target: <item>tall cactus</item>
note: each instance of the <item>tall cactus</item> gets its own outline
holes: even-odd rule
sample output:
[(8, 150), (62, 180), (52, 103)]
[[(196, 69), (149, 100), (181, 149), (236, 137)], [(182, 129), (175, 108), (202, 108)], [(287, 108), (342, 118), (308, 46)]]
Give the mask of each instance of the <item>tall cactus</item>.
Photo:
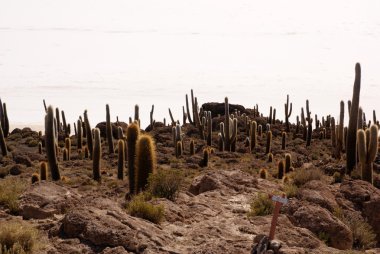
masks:
[(89, 121), (87, 111), (86, 109), (84, 112), (84, 119), (86, 134), (87, 134), (86, 136), (88, 149), (90, 156), (91, 160), (92, 159), (93, 149), (93, 139), (92, 130)]
[(0, 127), (0, 145), (2, 153), (3, 156), (7, 156), (8, 151), (7, 150), (6, 142), (4, 136), (3, 130), (1, 124)]
[(361, 170), (362, 180), (369, 182), (373, 185), (373, 163), (375, 159), (377, 153), (378, 141), (378, 128), (376, 125), (372, 125), (370, 128), (365, 131), (361, 130), (362, 129), (358, 130), (357, 136), (359, 161), (361, 166)]
[(70, 160), (71, 158), (71, 142), (70, 138), (66, 138), (65, 141), (65, 147), (67, 151), (67, 160)]
[(82, 149), (83, 138), (82, 125), (82, 124), (81, 120), (78, 120), (77, 123), (77, 149)]
[(306, 142), (307, 140), (306, 145), (307, 147), (311, 145), (312, 133), (312, 125), (313, 119), (311, 117), (311, 113), (309, 109), (309, 100), (306, 100), (306, 109), (307, 117), (306, 119), (308, 123), (307, 130), (307, 137)]
[(349, 122), (347, 134), (346, 151), (347, 158), (346, 161), (346, 172), (349, 176), (356, 166), (357, 156), (357, 134), (358, 122), (359, 102), (360, 96), (361, 74), (361, 68), (358, 62), (355, 67), (355, 80), (354, 84), (353, 93), (349, 115)]
[(100, 170), (101, 164), (101, 145), (100, 130), (97, 128), (95, 128), (94, 131), (94, 137), (93, 156), (93, 176), (94, 180), (99, 181), (101, 180)]
[(269, 154), (271, 151), (272, 133), (270, 130), (267, 132), (266, 148), (266, 154)]
[(343, 99), (340, 103), (340, 115), (338, 128), (337, 135), (337, 147), (336, 156), (339, 160), (340, 159), (343, 148), (344, 132), (344, 103)]
[(60, 111), (58, 107), (55, 109), (55, 115), (57, 124), (58, 132), (61, 132), (61, 128), (60, 115)]
[(292, 104), (291, 102), (289, 107), (289, 95), (287, 95), (287, 102), (285, 104), (285, 120), (286, 128), (286, 132), (289, 132), (290, 130), (289, 117), (291, 116), (292, 110)]
[(194, 123), (192, 120), (190, 112), (188, 99), (188, 95), (186, 93), (186, 112), (187, 112), (186, 114), (189, 121), (189, 123), (193, 125)]
[[(66, 138), (68, 135), (68, 130), (66, 122), (65, 114), (63, 110), (61, 112), (62, 117), (63, 129), (65, 136)], [(58, 126), (58, 122), (56, 123), (57, 125), (57, 132), (59, 128)]]
[(135, 192), (135, 165), (136, 149), (136, 145), (139, 135), (140, 130), (138, 125), (135, 121), (134, 123), (130, 124), (127, 129), (127, 140), (128, 168), (129, 188), (130, 194), (134, 194)]
[(225, 131), (221, 132), (224, 143), (225, 150), (230, 151), (232, 151), (234, 141), (236, 144), (237, 124), (237, 119), (232, 120), (230, 117), (229, 110), (229, 106), (228, 99), (229, 98), (225, 97), (225, 115), (224, 130)]
[(140, 191), (145, 189), (148, 181), (149, 174), (153, 174), (156, 173), (156, 164), (155, 145), (153, 140), (151, 136), (147, 135), (141, 135), (138, 140), (136, 146), (136, 153), (135, 176), (135, 193), (139, 193)]
[(249, 131), (250, 139), (250, 149), (251, 153), (253, 153), (257, 143), (257, 123), (256, 121), (252, 121), (250, 125), (250, 133)]
[(109, 106), (110, 105), (106, 104), (106, 133), (108, 146), (109, 150), (109, 154), (114, 154), (114, 148), (112, 132), (112, 127), (110, 117), (110, 111)]
[(123, 139), (119, 139), (118, 144), (118, 171), (117, 173), (118, 179), (123, 180), (124, 172), (125, 156), (125, 152), (124, 150), (125, 146), (124, 141)]
[(56, 152), (56, 143), (55, 139), (54, 122), (54, 111), (52, 106), (48, 106), (47, 113), (45, 117), (45, 147), (52, 179), (54, 181), (60, 180), (60, 175)]
[(207, 114), (206, 124), (207, 126), (207, 145), (210, 146), (212, 145), (212, 120), (211, 111), (208, 111)]
[(6, 137), (8, 137), (10, 128), (9, 123), (9, 121), (7, 111), (6, 103), (3, 103), (3, 111), (4, 117), (3, 115), (4, 121), (3, 130), (5, 138)]

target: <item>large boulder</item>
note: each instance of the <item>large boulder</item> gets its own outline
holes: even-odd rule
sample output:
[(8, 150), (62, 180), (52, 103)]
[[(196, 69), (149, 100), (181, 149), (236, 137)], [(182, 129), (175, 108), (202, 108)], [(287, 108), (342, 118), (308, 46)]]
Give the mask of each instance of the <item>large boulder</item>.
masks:
[[(203, 110), (206, 111), (211, 111), (213, 117), (215, 117), (219, 115), (221, 115), (221, 116), (225, 114), (225, 103), (222, 103), (211, 102), (207, 103), (204, 103), (202, 106)], [(234, 113), (236, 111), (234, 110), (240, 111), (241, 114), (246, 113), (247, 113), (245, 107), (241, 105), (233, 104), (229, 104), (229, 109), (230, 113)]]
[(78, 205), (81, 201), (81, 196), (75, 191), (66, 187), (61, 186), (57, 183), (44, 181), (36, 184), (31, 185), (24, 193), (21, 197), (20, 202), (21, 214), (24, 219), (43, 219), (51, 217), (55, 214), (63, 214), (69, 209)]
[(309, 229), (311, 231), (318, 236), (322, 236), (326, 237), (328, 242), (330, 246), (342, 250), (351, 249), (353, 244), (353, 238), (352, 233), (348, 227), (339, 220), (334, 217), (328, 210), (319, 206), (308, 202), (292, 200), (284, 207), (290, 219), (295, 225)]
[[(116, 123), (111, 123), (112, 129), (112, 135), (114, 139), (118, 139), (118, 128), (119, 126), (122, 127), (124, 133), (126, 133), (126, 130), (128, 126), (128, 124), (124, 122), (117, 122), (119, 123), (114, 122)], [(96, 125), (96, 128), (99, 128), (101, 137), (106, 138), (106, 122), (101, 122)]]

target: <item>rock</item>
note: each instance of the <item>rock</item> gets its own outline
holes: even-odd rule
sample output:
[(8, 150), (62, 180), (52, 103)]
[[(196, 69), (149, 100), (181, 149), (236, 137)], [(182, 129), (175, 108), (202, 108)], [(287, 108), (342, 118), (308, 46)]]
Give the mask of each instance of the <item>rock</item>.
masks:
[(313, 180), (313, 181), (308, 182), (299, 190), (298, 195), (299, 199), (308, 201), (312, 203), (316, 204), (327, 209), (331, 212), (333, 212), (336, 207), (338, 207), (334, 194), (330, 191), (328, 186), (322, 182), (317, 180)]
[(23, 172), (23, 168), (22, 165), (18, 164), (14, 164), (16, 165), (11, 166), (9, 170), (9, 173), (12, 175), (17, 176), (15, 175), (19, 175)]
[[(118, 126), (120, 126), (123, 128), (123, 132), (126, 133), (126, 130), (128, 126), (128, 124), (124, 122), (119, 122), (118, 125), (115, 121), (115, 123), (111, 123), (112, 127), (112, 134), (114, 139), (118, 139)], [(106, 122), (102, 122), (95, 125), (97, 126), (95, 127), (100, 129), (100, 133), (101, 137), (106, 138)]]
[[(221, 103), (211, 102), (209, 103), (204, 103), (202, 106), (203, 110), (206, 111), (211, 111), (213, 117), (219, 116), (217, 115), (220, 114), (221, 116), (225, 114), (225, 103)], [(246, 113), (247, 113), (245, 107), (241, 105), (233, 104), (229, 104), (229, 108), (230, 114), (234, 113), (236, 109), (237, 110), (240, 111), (241, 114)]]
[[(168, 243), (171, 238), (155, 225), (149, 222), (128, 215), (119, 211), (109, 210), (113, 207), (108, 207), (104, 209), (100, 209), (93, 207), (84, 206), (70, 211), (62, 220), (62, 231), (65, 236), (71, 238), (79, 238), (80, 240), (88, 242), (96, 246), (118, 247), (121, 246), (128, 251), (140, 253), (147, 249), (156, 250)], [(117, 207), (117, 203), (112, 205)], [(119, 247), (118, 251), (122, 251)]]
[(278, 240), (274, 240), (270, 241), (270, 243), (269, 248), (276, 254), (278, 254), (282, 245)]
[(125, 247), (120, 246), (118, 247), (112, 248), (108, 247), (104, 249), (101, 253), (102, 254), (127, 254), (132, 253), (127, 251), (123, 248)]
[(25, 155), (21, 154), (14, 153), (13, 156), (13, 160), (18, 164), (22, 164), (28, 167), (31, 167), (32, 166), (32, 162), (31, 162), (30, 158)]
[(51, 217), (55, 214), (60, 214), (64, 213), (69, 209), (81, 203), (80, 202), (81, 196), (71, 189), (58, 185), (57, 183), (45, 181), (40, 183), (29, 186), (28, 188), (21, 197), (20, 202), (21, 214), (24, 219), (43, 219)]
[(343, 250), (347, 249), (351, 249), (353, 244), (353, 238), (352, 233), (348, 227), (340, 221), (334, 217), (332, 215), (329, 211), (321, 207), (308, 202), (292, 200), (284, 207), (290, 219), (295, 225), (306, 228), (313, 232), (314, 234), (318, 235), (324, 233), (329, 239), (330, 246), (339, 249)]
[(220, 187), (220, 182), (209, 174), (201, 176), (199, 176), (194, 179), (189, 189), (189, 192), (195, 195), (198, 195), (204, 192), (210, 191), (212, 190), (219, 189)]
[(377, 240), (379, 244), (380, 242), (380, 197), (376, 197), (367, 202), (366, 201), (363, 205), (363, 209), (362, 214), (366, 217), (368, 222), (372, 227), (374, 231), (377, 235)]

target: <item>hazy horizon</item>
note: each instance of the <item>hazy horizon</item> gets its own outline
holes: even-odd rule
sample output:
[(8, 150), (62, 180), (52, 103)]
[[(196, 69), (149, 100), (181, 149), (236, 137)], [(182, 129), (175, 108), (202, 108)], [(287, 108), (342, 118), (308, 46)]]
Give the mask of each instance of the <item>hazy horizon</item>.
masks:
[(338, 114), (340, 100), (346, 101), (352, 97), (355, 62), (362, 63), (362, 85), (360, 101), (369, 121), (372, 117), (372, 110), (380, 111), (377, 97), (380, 93), (380, 57), (379, 50), (380, 28), (380, 1), (310, 1), (292, 0), (284, 2), (270, 1), (161, 1), (56, 1), (0, 1), (0, 98), (6, 103), (11, 126), (28, 125), (43, 125), (44, 113), (42, 100), (65, 111), (67, 120), (72, 124), (87, 108), (92, 125), (105, 120), (105, 104), (110, 104), (112, 120), (128, 121), (128, 117), (133, 115), (134, 105), (139, 104), (143, 128), (148, 124), (151, 105), (155, 105), (155, 120), (169, 119), (168, 110), (169, 106), (176, 119), (182, 120), (182, 107), (185, 103), (185, 95), (193, 89), (201, 104), (205, 102), (223, 102), (225, 96), (229, 97), (230, 104), (239, 104), (251, 108), (257, 103), (262, 113), (267, 116), (270, 106), (276, 107), (278, 119), (284, 119), (284, 104), (288, 93), (293, 104), (292, 122), (305, 104), (305, 100), (310, 99), (310, 109), (313, 115)]

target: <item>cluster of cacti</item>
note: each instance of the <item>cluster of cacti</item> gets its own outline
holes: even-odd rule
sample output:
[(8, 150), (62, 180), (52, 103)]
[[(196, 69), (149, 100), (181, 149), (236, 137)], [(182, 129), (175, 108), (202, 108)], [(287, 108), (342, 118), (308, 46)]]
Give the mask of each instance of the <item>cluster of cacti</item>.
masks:
[(135, 172), (136, 144), (139, 137), (140, 129), (137, 123), (135, 122), (131, 124), (130, 124), (127, 129), (127, 137), (128, 163), (128, 168), (129, 188), (129, 193), (131, 194), (135, 193)]
[(141, 135), (138, 140), (136, 146), (136, 153), (135, 176), (135, 192), (136, 194), (145, 189), (148, 181), (149, 174), (154, 174), (156, 170), (155, 146), (153, 139), (148, 135)]
[(101, 143), (100, 130), (97, 128), (95, 128), (94, 131), (94, 143), (92, 156), (93, 162), (93, 179), (97, 181), (100, 181), (101, 179), (100, 171), (101, 165)]
[(50, 173), (51, 171), (52, 180), (56, 181), (61, 179), (60, 174), (57, 157), (57, 153), (56, 138), (54, 128), (54, 111), (52, 106), (48, 106), (47, 113), (45, 117), (45, 147), (49, 165)]
[(175, 154), (177, 158), (183, 155), (184, 141), (183, 139), (184, 133), (182, 133), (182, 130), (180, 124), (176, 124), (176, 126), (172, 128), (173, 144), (175, 148)]
[(112, 126), (110, 118), (110, 111), (108, 103), (106, 106), (106, 134), (108, 146), (109, 154), (114, 154), (113, 134), (112, 133)]
[(355, 67), (355, 80), (354, 84), (352, 101), (349, 105), (349, 123), (347, 132), (346, 153), (346, 174), (351, 175), (352, 170), (355, 168), (357, 160), (357, 131), (358, 123), (359, 103), (360, 93), (361, 71), (360, 65), (358, 62)]
[(228, 99), (229, 98), (225, 97), (225, 121), (224, 123), (220, 123), (220, 131), (221, 137), (223, 141), (223, 146), (225, 150), (234, 152), (236, 149), (237, 128), (237, 118), (231, 118), (229, 112), (229, 106)]
[(287, 95), (287, 102), (285, 104), (285, 118), (286, 132), (289, 132), (290, 130), (289, 117), (291, 116), (292, 110), (292, 104), (291, 102), (289, 106), (289, 95)]
[(357, 144), (358, 150), (359, 160), (361, 167), (361, 175), (362, 179), (369, 182), (373, 185), (373, 163), (375, 159), (377, 153), (378, 147), (378, 129), (377, 125), (373, 125), (365, 131), (361, 129), (357, 133)]

